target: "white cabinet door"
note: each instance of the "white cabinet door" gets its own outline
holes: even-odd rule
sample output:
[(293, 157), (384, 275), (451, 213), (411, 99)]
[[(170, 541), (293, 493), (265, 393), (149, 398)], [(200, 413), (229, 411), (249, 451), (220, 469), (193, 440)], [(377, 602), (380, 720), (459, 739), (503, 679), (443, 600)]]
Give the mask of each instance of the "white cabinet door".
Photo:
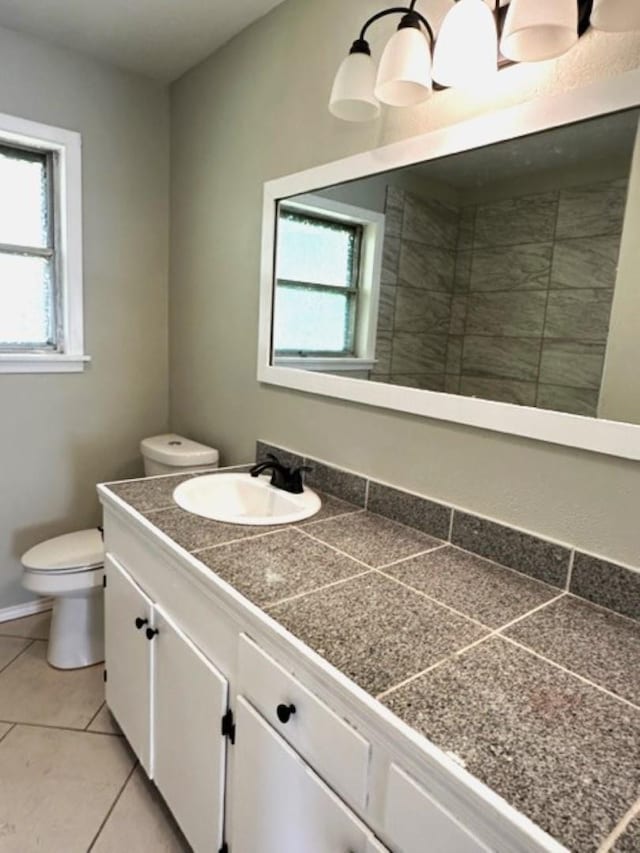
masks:
[(372, 834), (252, 707), (240, 696), (237, 703), (236, 734), (233, 767), (233, 825), (230, 829), (228, 841), (232, 853), (351, 853), (367, 853), (373, 841)]
[(389, 772), (384, 822), (384, 830), (393, 843), (393, 848), (403, 853), (440, 853), (445, 850), (449, 853), (490, 853), (489, 848), (482, 843), (447, 810), (426, 791), (398, 767), (392, 763)]
[(228, 683), (220, 673), (160, 609), (156, 608), (155, 626), (159, 631), (151, 644), (154, 648), (153, 778), (192, 847), (196, 853), (217, 853), (223, 842), (224, 788), (226, 740), (221, 731), (222, 719), (228, 704)]
[(107, 555), (105, 563), (107, 582), (105, 592), (106, 694), (107, 703), (148, 775), (151, 769), (151, 666), (152, 646), (145, 633), (153, 619), (153, 606), (151, 601), (137, 586), (130, 577), (111, 557)]

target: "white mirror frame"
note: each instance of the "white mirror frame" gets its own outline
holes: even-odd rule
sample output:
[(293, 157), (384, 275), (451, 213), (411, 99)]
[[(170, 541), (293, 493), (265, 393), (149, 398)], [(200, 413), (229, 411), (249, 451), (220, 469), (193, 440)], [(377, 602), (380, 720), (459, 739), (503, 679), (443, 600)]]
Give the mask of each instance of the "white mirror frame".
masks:
[(556, 127), (640, 106), (640, 70), (634, 70), (618, 77), (564, 94), (541, 98), (523, 105), (503, 110), (268, 182), (264, 184), (257, 381), (291, 389), (389, 409), (640, 461), (640, 425), (592, 418), (523, 406), (344, 377), (272, 365), (271, 354), (277, 202), (285, 198), (499, 142), (528, 135)]

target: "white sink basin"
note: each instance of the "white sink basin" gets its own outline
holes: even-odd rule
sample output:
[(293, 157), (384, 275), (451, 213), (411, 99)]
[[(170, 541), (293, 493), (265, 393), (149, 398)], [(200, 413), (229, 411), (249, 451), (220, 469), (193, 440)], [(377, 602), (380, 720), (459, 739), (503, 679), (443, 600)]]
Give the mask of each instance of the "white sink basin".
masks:
[(321, 499), (307, 487), (302, 494), (293, 494), (270, 486), (270, 476), (251, 477), (248, 473), (229, 473), (199, 476), (181, 483), (173, 492), (174, 499), (179, 506), (189, 512), (221, 522), (248, 525), (270, 525), (296, 522), (313, 516), (321, 508)]

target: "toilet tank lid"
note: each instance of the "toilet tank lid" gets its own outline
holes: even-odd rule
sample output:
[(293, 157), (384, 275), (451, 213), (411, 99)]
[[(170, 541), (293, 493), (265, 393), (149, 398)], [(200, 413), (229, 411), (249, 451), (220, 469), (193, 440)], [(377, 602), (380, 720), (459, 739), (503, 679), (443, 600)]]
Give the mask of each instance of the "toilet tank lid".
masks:
[(42, 542), (28, 550), (22, 557), (22, 563), (26, 568), (40, 571), (70, 569), (89, 568), (102, 565), (104, 561), (104, 548), (101, 533), (96, 527), (63, 535)]
[(176, 434), (168, 433), (147, 438), (141, 441), (140, 449), (143, 457), (171, 466), (180, 467), (204, 466), (218, 464), (219, 454), (217, 450)]

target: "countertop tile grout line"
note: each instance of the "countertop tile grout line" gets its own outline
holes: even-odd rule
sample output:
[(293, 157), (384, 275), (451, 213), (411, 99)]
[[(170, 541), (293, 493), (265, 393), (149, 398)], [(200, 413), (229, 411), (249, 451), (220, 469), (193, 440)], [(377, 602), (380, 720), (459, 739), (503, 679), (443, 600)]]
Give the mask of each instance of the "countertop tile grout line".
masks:
[[(26, 646), (19, 651), (13, 658), (7, 662), (4, 666), (0, 667), (0, 675), (3, 673), (29, 649), (38, 641), (32, 639), (28, 642)], [(25, 638), (15, 638), (18, 639), (27, 639)]]
[(490, 639), (494, 636), (494, 632), (490, 632), (459, 649), (446, 655), (442, 658), (423, 670), (386, 689), (375, 696), (376, 700), (380, 701), (381, 699), (385, 698), (390, 694), (404, 687), (446, 663), (467, 652)]
[(565, 594), (571, 599), (591, 607), (629, 623), (637, 628), (640, 628), (640, 620), (631, 616), (624, 614), (598, 603), (582, 597), (568, 590)]
[(348, 511), (343, 513), (339, 513), (328, 517), (312, 520), (312, 516), (309, 520), (302, 520), (291, 525), (296, 529), (302, 529), (308, 527), (312, 527), (319, 524), (333, 521), (347, 517), (364, 514), (369, 511), (364, 508), (356, 508), (358, 509)]
[(377, 567), (376, 568), (381, 571), (390, 568), (394, 567), (403, 563), (423, 556), (428, 555), (447, 547), (450, 547), (448, 542), (442, 542), (442, 543), (425, 550), (419, 552), (408, 557), (403, 557)]
[(345, 577), (297, 594), (256, 606), (258, 606), (263, 609), (275, 607), (287, 603), (298, 600), (305, 597), (345, 584), (353, 580), (364, 577), (377, 571), (371, 567), (355, 574)]
[(557, 586), (523, 571), (496, 561), (496, 560), (465, 548), (451, 541), (450, 546), (462, 552), (481, 559), (498, 567), (514, 573), (522, 577), (540, 584), (554, 590), (565, 591), (563, 586)]
[(498, 636), (503, 636), (499, 633), (512, 625), (528, 617), (539, 610), (560, 599), (566, 594), (564, 592), (549, 601), (541, 604), (524, 614), (512, 620), (508, 623), (500, 628), (496, 629), (492, 629), (480, 623), (476, 623), (486, 628), (490, 632), (464, 647), (448, 655), (444, 658), (422, 671), (389, 688), (376, 696), (378, 700), (400, 688), (403, 687), (445, 663), (458, 657), (482, 643)]
[[(384, 514), (367, 509), (366, 511), (368, 514), (382, 518), (410, 531), (424, 535), (443, 544), (447, 544), (447, 540), (405, 522), (396, 519)], [(430, 499), (424, 499), (428, 501)]]
[(598, 848), (597, 853), (608, 853), (613, 847), (615, 843), (619, 840), (636, 817), (640, 817), (640, 799), (638, 799), (630, 808)]
[(575, 560), (576, 556), (576, 549), (572, 548), (570, 553), (569, 562), (565, 587), (565, 591), (568, 593), (570, 590), (572, 580), (573, 570)]
[[(201, 547), (189, 551), (187, 552), (197, 557), (205, 551), (212, 550), (226, 546), (233, 545), (250, 541), (261, 540), (265, 538), (285, 531), (292, 528), (288, 527), (282, 527), (275, 530), (269, 530), (262, 533), (251, 534), (233, 539)], [(173, 539), (172, 535), (167, 533), (168, 536)]]
[(589, 679), (549, 658), (538, 652), (534, 649), (504, 634), (500, 634), (501, 638), (505, 641), (527, 652), (551, 665), (557, 669), (566, 673), (576, 678), (586, 684), (637, 711), (640, 711), (640, 706)]
[(333, 545), (324, 541), (313, 535), (305, 528), (299, 526), (298, 530), (312, 540), (329, 548), (335, 552), (354, 561), (369, 570), (376, 568), (357, 558), (352, 556)]
[(449, 611), (450, 612), (471, 622), (490, 633), (492, 633), (494, 629), (474, 617), (468, 615), (430, 595), (393, 576), (388, 574), (381, 568), (377, 568), (373, 570), (387, 579), (395, 582), (406, 589)]
[(136, 770), (139, 762), (135, 760), (132, 768), (127, 775), (125, 780), (110, 806), (104, 818), (101, 822), (87, 850), (87, 853), (91, 853), (95, 845), (107, 823), (113, 812), (124, 791)]
[[(264, 533), (249, 534), (245, 536), (194, 549), (187, 552), (192, 555), (198, 556), (207, 551), (231, 545), (235, 545), (265, 538), (277, 534), (292, 530), (300, 532), (305, 532), (302, 527), (295, 524), (286, 524), (284, 525), (278, 525), (277, 529), (265, 531)], [(329, 517), (320, 521), (324, 520), (328, 521), (338, 517), (349, 516), (364, 512), (364, 510), (355, 510)], [(168, 536), (173, 539), (171, 535), (167, 533)]]
[(453, 544), (453, 533), (455, 513), (457, 511), (452, 507), (450, 507), (450, 517), (449, 521), (447, 542), (450, 544)]

